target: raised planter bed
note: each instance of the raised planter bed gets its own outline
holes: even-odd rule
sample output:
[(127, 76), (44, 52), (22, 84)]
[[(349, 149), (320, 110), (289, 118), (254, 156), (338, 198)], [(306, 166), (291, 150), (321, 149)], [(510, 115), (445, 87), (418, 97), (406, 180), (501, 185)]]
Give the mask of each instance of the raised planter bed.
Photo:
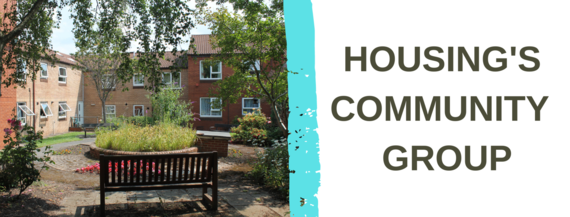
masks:
[(92, 144), (88, 144), (90, 148), (90, 153), (93, 158), (99, 159), (99, 155), (101, 154), (108, 155), (151, 155), (168, 154), (172, 154), (191, 153), (198, 152), (198, 147), (192, 147), (184, 149), (178, 150), (169, 151), (153, 152), (138, 152), (124, 151), (105, 149), (97, 147), (96, 147), (94, 143), (90, 143)]

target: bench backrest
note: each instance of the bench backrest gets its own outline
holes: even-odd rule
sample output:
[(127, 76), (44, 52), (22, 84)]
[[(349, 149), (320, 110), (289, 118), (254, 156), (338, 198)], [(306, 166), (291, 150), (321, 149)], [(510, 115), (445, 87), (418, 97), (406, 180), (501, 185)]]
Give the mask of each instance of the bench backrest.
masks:
[(103, 186), (121, 186), (144, 185), (186, 183), (209, 182), (213, 179), (217, 178), (217, 152), (199, 152), (201, 153), (177, 154), (153, 155), (100, 155), (100, 174)]

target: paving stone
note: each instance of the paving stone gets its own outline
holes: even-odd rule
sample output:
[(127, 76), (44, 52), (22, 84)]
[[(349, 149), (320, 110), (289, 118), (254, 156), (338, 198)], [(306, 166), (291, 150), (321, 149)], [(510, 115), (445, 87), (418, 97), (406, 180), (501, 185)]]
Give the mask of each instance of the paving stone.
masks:
[(105, 195), (106, 196), (105, 200), (105, 204), (126, 204), (127, 202), (127, 197), (125, 193), (126, 192), (106, 192)]
[(243, 206), (237, 205), (239, 206), (234, 206), (238, 211), (241, 214), (245, 216), (252, 217), (259, 217), (276, 216), (280, 216), (268, 207), (260, 205), (255, 205)]
[(266, 205), (267, 207), (275, 212), (280, 215), (283, 216), (289, 217), (290, 215), (290, 208), (288, 204), (282, 204), (280, 205), (276, 205), (270, 206), (272, 205)]
[(231, 205), (235, 207), (236, 206), (241, 206), (255, 204), (261, 204), (261, 202), (260, 200), (256, 200), (256, 198), (250, 195), (246, 194), (241, 194), (237, 195), (233, 194), (235, 195), (230, 195), (220, 196)]

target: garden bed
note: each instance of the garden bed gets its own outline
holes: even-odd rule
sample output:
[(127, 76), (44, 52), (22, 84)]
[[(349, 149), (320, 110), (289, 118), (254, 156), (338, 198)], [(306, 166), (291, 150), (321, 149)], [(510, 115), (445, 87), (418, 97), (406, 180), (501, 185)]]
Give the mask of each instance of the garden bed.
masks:
[(98, 159), (99, 159), (100, 154), (109, 155), (151, 155), (168, 154), (172, 154), (191, 153), (198, 152), (198, 148), (196, 147), (192, 147), (184, 149), (178, 150), (169, 151), (151, 152), (141, 152), (121, 151), (117, 150), (105, 149), (98, 147), (95, 144), (91, 143), (93, 144), (88, 144), (90, 148), (90, 153), (93, 158)]

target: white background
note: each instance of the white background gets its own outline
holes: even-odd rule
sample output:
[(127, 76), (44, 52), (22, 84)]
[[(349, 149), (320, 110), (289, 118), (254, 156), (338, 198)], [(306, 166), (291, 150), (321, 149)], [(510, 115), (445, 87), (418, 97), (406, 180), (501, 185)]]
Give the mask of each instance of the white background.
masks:
[[(478, 1), (471, 3), (462, 3), (455, 1), (359, 1), (337, 2), (313, 0), (316, 42), (316, 69), (321, 170), (321, 186), (318, 193), (320, 216), (570, 216), (570, 139), (569, 135), (570, 125), (570, 65), (570, 8), (565, 2), (495, 1)], [(368, 60), (367, 72), (360, 72), (360, 63), (352, 62), (352, 72), (345, 72), (345, 46), (352, 46), (352, 55), (360, 57), (360, 46), (367, 46), (368, 58), (373, 48), (381, 46), (391, 47), (396, 56), (396, 62), (390, 72), (375, 72)], [(423, 162), (418, 164), (418, 171), (412, 171), (410, 160), (406, 169), (399, 171), (387, 170), (382, 159), (384, 150), (391, 145), (401, 145), (407, 149), (408, 153), (393, 152), (390, 158), (394, 165), (399, 165), (395, 157), (411, 157), (411, 145), (426, 145), (434, 148), (434, 158), (430, 161), (435, 171), (428, 171)], [(458, 115), (460, 96), (477, 96), (485, 106), (487, 96), (493, 96), (493, 121), (484, 121), (478, 111), (477, 121), (470, 121), (469, 99), (465, 119), (457, 122), (449, 121), (444, 117), (444, 96), (451, 96), (453, 114)], [(503, 121), (495, 121), (495, 96), (533, 96), (538, 104), (543, 96), (550, 96), (541, 111), (541, 121), (534, 121), (534, 112), (528, 100), (519, 102), (519, 121), (511, 121), (511, 101), (503, 101)], [(385, 121), (386, 96), (393, 96), (399, 106), (402, 96), (412, 96), (412, 121), (393, 121)], [(433, 96), (441, 96), (441, 121), (415, 121), (414, 96), (423, 96), (428, 106)], [(358, 99), (368, 95), (377, 97), (385, 106), (379, 119), (370, 123), (359, 119), (356, 109)], [(435, 157), (439, 148), (445, 145), (454, 145), (462, 151), (462, 163), (456, 171), (445, 171), (438, 167)], [(480, 72), (472, 72), (464, 59), (464, 72), (457, 71), (457, 49), (463, 45), (472, 56), (474, 46), (480, 46)], [(489, 73), (483, 66), (482, 57), (484, 50), (491, 46), (501, 46), (508, 52), (502, 56), (495, 52), (490, 57), (492, 66), (499, 66), (493, 60), (499, 57), (508, 58), (507, 70)], [(436, 64), (423, 56), (424, 49), (430, 45), (444, 48), (444, 53), (435, 55), (444, 59), (446, 66), (441, 72), (427, 72), (422, 67), (424, 63)], [(403, 72), (398, 68), (397, 49), (400, 45), (405, 47), (406, 66), (413, 65), (413, 47), (421, 46), (421, 67), (413, 72)], [(533, 65), (521, 59), (518, 53), (523, 46), (536, 46), (541, 53), (526, 52), (540, 60), (540, 70), (533, 72), (525, 72), (519, 69), (518, 64)], [(511, 160), (498, 163), (496, 171), (490, 171), (490, 148), (493, 144), (508, 146), (512, 152)], [(480, 146), (487, 145), (487, 166), (481, 171), (469, 171), (465, 165), (465, 145), (472, 146), (473, 165), (480, 163)], [(331, 111), (332, 100), (339, 96), (350, 96), (355, 100), (355, 104), (339, 103), (339, 114), (344, 116), (351, 112), (356, 115), (352, 120), (345, 122), (334, 120)], [(447, 72), (447, 50), (450, 46), (455, 48), (454, 72)], [(370, 102), (365, 104), (365, 113), (370, 116), (376, 109)], [(448, 166), (452, 164), (453, 154), (449, 150), (443, 157)], [(380, 66), (385, 66), (387, 55), (379, 55)], [(510, 56), (510, 46), (517, 46), (517, 56)]]

